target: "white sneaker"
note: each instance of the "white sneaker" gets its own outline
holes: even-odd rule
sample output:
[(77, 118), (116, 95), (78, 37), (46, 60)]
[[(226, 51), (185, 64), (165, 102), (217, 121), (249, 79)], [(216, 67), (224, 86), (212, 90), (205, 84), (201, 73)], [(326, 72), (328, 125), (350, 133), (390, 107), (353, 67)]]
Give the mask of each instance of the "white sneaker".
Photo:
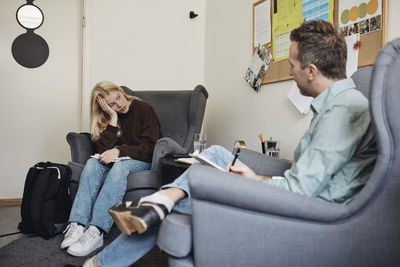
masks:
[(96, 256), (94, 256), (88, 259), (83, 263), (82, 267), (95, 267), (95, 266), (94, 262), (93, 262)]
[(64, 249), (70, 246), (80, 239), (79, 238), (83, 235), (84, 231), (84, 227), (83, 226), (76, 223), (70, 223), (64, 231), (63, 233), (66, 233), (63, 241), (61, 244), (61, 249)]
[(86, 256), (98, 248), (102, 246), (103, 246), (103, 234), (101, 234), (98, 228), (94, 226), (90, 226), (84, 233), (80, 239), (68, 248), (67, 253), (68, 253), (74, 256)]

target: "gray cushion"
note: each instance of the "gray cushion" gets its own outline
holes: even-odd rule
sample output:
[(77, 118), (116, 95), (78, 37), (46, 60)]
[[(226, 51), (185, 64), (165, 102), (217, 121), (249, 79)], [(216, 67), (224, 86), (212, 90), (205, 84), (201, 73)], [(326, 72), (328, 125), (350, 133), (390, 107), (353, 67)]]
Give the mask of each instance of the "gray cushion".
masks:
[(368, 98), (370, 89), (372, 71), (373, 67), (371, 66), (366, 66), (358, 69), (351, 77), (353, 80), (358, 90), (363, 93), (364, 96)]
[(202, 121), (203, 119), (205, 104), (205, 100), (208, 96), (208, 93), (202, 85), (197, 85), (194, 90), (176, 90), (154, 91), (133, 91), (125, 86), (121, 86), (128, 94), (137, 96), (151, 105), (154, 109), (159, 119), (161, 126), (161, 131), (164, 137), (169, 137), (183, 147), (190, 147), (192, 142), (192, 134), (188, 135), (192, 131), (191, 127), (197, 127), (197, 132), (201, 129), (193, 122)]
[(176, 257), (181, 258), (185, 257), (189, 255), (192, 249), (192, 225), (191, 216), (176, 213), (172, 213), (167, 216), (163, 221), (160, 228), (157, 243), (159, 247), (170, 255)]
[(282, 176), (285, 170), (290, 169), (292, 162), (282, 159), (265, 155), (261, 153), (247, 149), (242, 148), (238, 158), (242, 162), (249, 166), (255, 173), (262, 175)]
[(180, 267), (194, 267), (194, 264), (192, 255), (190, 255), (184, 258), (176, 258), (172, 256), (170, 256), (168, 260), (169, 266)]
[[(135, 95), (152, 105), (161, 123), (161, 131), (164, 137), (170, 137), (182, 146), (184, 144), (186, 136), (189, 126), (189, 121), (187, 116), (188, 112), (191, 95), (193, 91), (180, 91), (176, 92), (166, 91), (161, 91), (147, 92), (143, 95), (141, 91), (136, 91)], [(164, 112), (166, 111), (166, 106), (168, 106), (168, 112)]]

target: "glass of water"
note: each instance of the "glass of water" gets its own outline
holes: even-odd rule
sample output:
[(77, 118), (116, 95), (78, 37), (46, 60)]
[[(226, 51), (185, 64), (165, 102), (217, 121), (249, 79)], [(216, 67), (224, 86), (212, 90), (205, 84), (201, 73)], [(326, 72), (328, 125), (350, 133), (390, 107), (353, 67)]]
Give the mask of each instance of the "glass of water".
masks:
[(206, 147), (207, 135), (205, 134), (195, 134), (194, 137), (193, 145), (194, 149), (194, 153), (201, 153)]

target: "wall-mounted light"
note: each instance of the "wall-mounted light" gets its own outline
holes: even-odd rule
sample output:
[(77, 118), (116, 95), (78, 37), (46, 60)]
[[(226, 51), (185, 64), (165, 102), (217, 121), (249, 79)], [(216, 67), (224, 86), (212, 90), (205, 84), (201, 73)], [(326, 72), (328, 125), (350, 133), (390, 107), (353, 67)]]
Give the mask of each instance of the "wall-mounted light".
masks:
[(28, 68), (35, 68), (40, 66), (46, 62), (49, 55), (49, 47), (46, 41), (40, 36), (34, 33), (34, 30), (38, 28), (43, 24), (44, 18), (43, 13), (40, 8), (33, 4), (33, 0), (27, 0), (27, 4), (25, 4), (19, 7), (16, 13), (16, 17), (18, 22), (27, 32), (18, 36), (14, 41), (12, 45), (12, 54), (15, 60), (21, 65)]
[(197, 17), (199, 15), (197, 14), (193, 11), (190, 11), (189, 15), (190, 19), (193, 19)]

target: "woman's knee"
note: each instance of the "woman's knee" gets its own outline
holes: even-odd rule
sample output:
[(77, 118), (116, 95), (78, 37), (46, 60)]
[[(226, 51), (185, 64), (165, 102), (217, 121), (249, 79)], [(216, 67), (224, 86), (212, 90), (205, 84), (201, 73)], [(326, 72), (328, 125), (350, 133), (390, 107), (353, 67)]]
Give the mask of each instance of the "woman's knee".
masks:
[(100, 162), (100, 161), (94, 158), (90, 158), (86, 163), (83, 170), (81, 175), (81, 179), (91, 179), (89, 180), (96, 179), (101, 179), (103, 175), (106, 170), (105, 169)]
[(122, 161), (114, 163), (110, 171), (121, 174), (123, 174), (127, 175), (131, 172), (146, 170), (150, 169), (150, 163), (143, 162), (135, 160), (125, 160), (127, 161)]
[(148, 163), (138, 161), (134, 160), (130, 160), (128, 161), (122, 161), (114, 163), (107, 175), (107, 179), (109, 179), (115, 181), (121, 181), (121, 179), (125, 179), (126, 181), (126, 177), (132, 172), (146, 170), (150, 169), (150, 164)]
[(94, 158), (89, 158), (86, 163), (84, 167), (84, 169), (93, 170), (100, 168), (102, 164), (98, 159)]
[(127, 175), (129, 173), (129, 169), (122, 161), (120, 162), (115, 162), (112, 166), (109, 172), (121, 175), (123, 174)]
[(111, 180), (114, 182), (119, 182), (123, 180), (126, 180), (126, 178), (129, 174), (130, 173), (129, 169), (122, 165), (123, 164), (118, 164), (121, 162), (116, 162), (118, 163), (114, 163), (107, 175), (107, 179), (110, 181)]

